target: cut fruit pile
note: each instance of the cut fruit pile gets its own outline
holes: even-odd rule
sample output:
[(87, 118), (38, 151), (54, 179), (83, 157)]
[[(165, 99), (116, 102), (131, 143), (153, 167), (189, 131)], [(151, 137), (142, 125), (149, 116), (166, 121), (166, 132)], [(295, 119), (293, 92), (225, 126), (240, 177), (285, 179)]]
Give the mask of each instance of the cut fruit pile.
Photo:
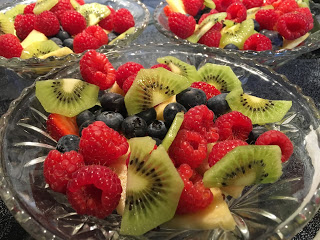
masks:
[[(58, 142), (55, 150), (51, 150), (44, 162), (44, 175), (47, 183), (53, 191), (65, 194), (74, 210), (79, 214), (91, 215), (100, 218), (107, 218), (114, 210), (122, 216), (120, 233), (124, 235), (141, 235), (159, 226), (166, 228), (195, 229), (206, 229), (221, 228), (227, 230), (234, 230), (236, 224), (225, 201), (225, 194), (238, 198), (245, 186), (275, 182), (282, 176), (282, 163), (288, 160), (293, 152), (293, 145), (288, 137), (280, 131), (263, 129), (254, 125), (280, 121), (292, 106), (291, 101), (267, 100), (244, 93), (240, 81), (230, 67), (208, 63), (199, 69), (171, 56), (159, 58), (157, 64), (148, 69), (138, 63), (128, 62), (122, 65), (116, 71), (105, 55), (90, 49), (80, 60), (80, 69), (83, 79), (64, 79), (40, 81), (36, 83), (36, 96), (46, 111), (50, 113), (47, 122), (47, 132)], [(99, 97), (99, 88), (105, 92)]]
[(0, 26), (1, 30), (0, 37), (0, 55), (7, 58), (18, 57), (22, 59), (26, 59), (34, 57), (44, 59), (53, 56), (59, 57), (73, 53), (81, 53), (89, 49), (97, 49), (106, 44), (114, 44), (116, 40), (123, 39), (125, 35), (134, 33), (135, 20), (128, 9), (122, 8), (115, 10), (112, 7), (97, 3), (86, 3), (82, 0), (37, 0), (37, 2), (26, 5), (24, 4), (19, 4), (4, 13), (0, 13)]
[(263, 51), (268, 50), (291, 49), (304, 42), (310, 34), (309, 32), (313, 27), (313, 16), (309, 8), (309, 0), (166, 0), (168, 4), (163, 8), (164, 12), (168, 19), (168, 24), (169, 28), (176, 36), (194, 43), (198, 43), (206, 45), (210, 47), (217, 47), (226, 49)]

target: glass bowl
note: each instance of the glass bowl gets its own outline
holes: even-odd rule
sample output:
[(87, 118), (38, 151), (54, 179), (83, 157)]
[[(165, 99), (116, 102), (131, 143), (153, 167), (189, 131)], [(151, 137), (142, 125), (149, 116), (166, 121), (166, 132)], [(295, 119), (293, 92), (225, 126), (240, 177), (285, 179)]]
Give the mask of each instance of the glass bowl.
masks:
[[(179, 45), (167, 43), (163, 44), (134, 45), (129, 48), (122, 48), (117, 47), (105, 53), (115, 68), (128, 61), (134, 61), (149, 67), (156, 63), (156, 58), (171, 55), (198, 67), (208, 62), (230, 66), (242, 82), (245, 91), (264, 98), (275, 99), (291, 100), (293, 105), (290, 111), (280, 123), (268, 124), (268, 128), (284, 131), (294, 144), (294, 153), (289, 161), (283, 167), (284, 174), (275, 184), (259, 185), (246, 188), (242, 196), (237, 199), (226, 199), (237, 225), (236, 230), (227, 232), (220, 229), (215, 229), (208, 231), (165, 229), (161, 227), (151, 231), (140, 237), (119, 236), (119, 222), (121, 217), (116, 214), (112, 214), (103, 220), (77, 214), (68, 204), (65, 196), (51, 191), (45, 184), (42, 169), (44, 159), (50, 150), (55, 148), (56, 143), (45, 131), (45, 119), (48, 114), (44, 110), (35, 96), (35, 84), (25, 89), (19, 98), (12, 102), (7, 113), (0, 119), (0, 158), (1, 162), (0, 173), (0, 191), (1, 197), (19, 223), (34, 237), (38, 239), (213, 239), (241, 239), (245, 240), (254, 239), (291, 239), (312, 218), (320, 206), (320, 171), (319, 124), (320, 114), (312, 99), (302, 95), (301, 90), (292, 84), (284, 77), (263, 66), (251, 61), (237, 60), (231, 57), (202, 51), (191, 52), (192, 48), (184, 44)], [(38, 77), (38, 81), (49, 79), (70, 78), (81, 78), (79, 71), (79, 65), (77, 61), (69, 66), (65, 66), (44, 76)]]
[[(52, 56), (45, 59), (34, 58), (26, 59), (14, 58), (8, 59), (0, 56), (0, 66), (10, 68), (24, 76), (31, 78), (47, 73), (53, 68), (59, 67), (69, 63), (75, 61), (81, 57), (84, 53), (78, 54), (74, 54), (76, 53), (60, 57)], [(116, 45), (120, 45), (122, 46), (127, 45), (137, 38), (143, 31), (149, 22), (150, 14), (148, 10), (144, 4), (139, 0), (85, 0), (86, 3), (91, 3), (95, 2), (106, 5), (110, 6), (116, 10), (122, 8), (127, 8), (132, 14), (135, 20), (135, 31), (131, 34), (126, 36), (122, 39), (118, 40), (112, 45), (106, 45), (102, 46), (99, 50), (104, 49), (110, 49)], [(2, 5), (0, 8), (0, 12), (5, 12), (13, 7), (18, 4), (29, 4), (36, 1), (34, 0), (26, 0), (22, 1), (16, 0)]]
[[(301, 45), (292, 49), (272, 50), (257, 52), (259, 51), (242, 51), (238, 50), (224, 49), (212, 47), (208, 47), (205, 45), (197, 43), (192, 43), (185, 39), (180, 38), (170, 31), (167, 18), (163, 11), (164, 7), (168, 5), (166, 1), (162, 0), (158, 5), (155, 10), (153, 14), (154, 24), (158, 30), (172, 41), (187, 44), (195, 48), (196, 49), (192, 51), (198, 51), (202, 49), (206, 51), (212, 51), (218, 53), (223, 53), (228, 54), (242, 58), (249, 59), (253, 59), (262, 64), (272, 66), (274, 67), (282, 63), (286, 62), (299, 56), (317, 49), (320, 48), (320, 31), (319, 24), (315, 24), (314, 29), (311, 30), (312, 33), (310, 35)], [(320, 18), (320, 4), (310, 1), (310, 8), (315, 17), (319, 22)]]

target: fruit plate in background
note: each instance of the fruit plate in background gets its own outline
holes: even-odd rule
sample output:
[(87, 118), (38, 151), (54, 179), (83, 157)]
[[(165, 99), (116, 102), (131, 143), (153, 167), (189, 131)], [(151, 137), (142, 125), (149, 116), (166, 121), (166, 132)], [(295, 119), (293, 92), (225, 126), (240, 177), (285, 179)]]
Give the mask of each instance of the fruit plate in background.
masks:
[[(158, 5), (155, 10), (153, 14), (154, 23), (159, 32), (163, 34), (171, 40), (176, 42), (185, 43), (197, 49), (203, 49), (207, 51), (212, 51), (218, 53), (224, 53), (236, 56), (236, 53), (239, 53), (238, 58), (253, 59), (262, 64), (272, 66), (276, 66), (280, 64), (296, 58), (301, 55), (310, 52), (319, 48), (320, 46), (320, 30), (318, 22), (314, 21), (314, 28), (312, 29), (308, 38), (298, 46), (292, 49), (272, 50), (262, 51), (258, 51), (238, 50), (217, 48), (213, 47), (209, 47), (205, 45), (197, 43), (192, 43), (185, 39), (180, 38), (170, 31), (168, 24), (168, 19), (164, 12), (164, 7), (168, 5), (166, 0), (162, 0)], [(310, 1), (310, 8), (315, 20), (320, 21), (320, 4)]]
[[(112, 214), (103, 220), (79, 215), (72, 209), (63, 195), (53, 192), (46, 186), (43, 175), (43, 160), (50, 150), (55, 148), (55, 143), (45, 132), (45, 120), (46, 113), (35, 96), (35, 85), (30, 86), (23, 91), (20, 97), (11, 104), (8, 111), (1, 119), (0, 124), (1, 128), (0, 155), (1, 164), (0, 171), (0, 193), (3, 200), (19, 223), (34, 237), (40, 239), (156, 239), (258, 239), (288, 239), (292, 237), (310, 220), (320, 207), (320, 173), (319, 122), (320, 114), (314, 104), (313, 100), (302, 95), (301, 91), (284, 77), (275, 73), (267, 68), (250, 61), (238, 60), (231, 57), (200, 50), (196, 53), (190, 51), (190, 47), (185, 44), (165, 44), (134, 45), (129, 48), (115, 48), (105, 53), (115, 68), (130, 60), (142, 64), (145, 68), (150, 67), (156, 63), (157, 58), (171, 55), (199, 68), (208, 62), (230, 66), (241, 81), (244, 91), (260, 97), (278, 100), (291, 100), (293, 104), (291, 109), (281, 123), (269, 124), (269, 128), (283, 131), (294, 143), (294, 153), (291, 158), (283, 167), (284, 174), (276, 184), (259, 185), (246, 189), (239, 199), (226, 199), (237, 225), (236, 230), (229, 232), (218, 229), (207, 231), (167, 229), (161, 227), (151, 231), (140, 237), (119, 236), (120, 221), (121, 217), (116, 214)], [(53, 70), (49, 74), (40, 77), (36, 80), (59, 79), (68, 77), (81, 78), (78, 61), (68, 66)]]
[[(73, 53), (60, 57), (51, 56), (45, 59), (36, 58), (22, 59), (16, 57), (9, 59), (0, 56), (0, 65), (5, 67), (10, 68), (22, 75), (28, 78), (36, 76), (42, 75), (49, 72), (53, 68), (60, 67), (71, 62), (75, 61), (81, 57), (84, 53), (78, 54)], [(122, 46), (130, 44), (134, 40), (143, 32), (149, 22), (150, 14), (147, 8), (141, 1), (137, 0), (86, 0), (85, 3), (94, 3), (94, 2), (106, 5), (111, 7), (117, 10), (121, 8), (125, 8), (129, 10), (132, 14), (134, 18), (135, 22), (135, 29), (133, 33), (129, 35), (127, 35), (122, 39), (118, 40), (112, 45), (105, 45), (99, 48), (100, 50), (104, 48), (106, 49), (110, 49), (116, 45)], [(20, 1), (17, 0), (1, 5), (0, 12), (5, 12), (19, 4), (29, 4), (36, 1), (34, 0), (28, 0)]]

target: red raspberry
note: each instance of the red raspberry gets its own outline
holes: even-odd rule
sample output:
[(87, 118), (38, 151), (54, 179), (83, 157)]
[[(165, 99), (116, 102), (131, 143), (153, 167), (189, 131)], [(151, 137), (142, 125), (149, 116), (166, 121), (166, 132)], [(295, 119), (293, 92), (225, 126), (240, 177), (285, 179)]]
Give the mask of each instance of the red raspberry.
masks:
[(262, 34), (256, 33), (252, 35), (244, 42), (244, 45), (243, 49), (246, 50), (260, 51), (271, 50), (272, 48), (272, 43), (270, 39), (264, 35)]
[(258, 23), (259, 23), (261, 31), (262, 29), (273, 30), (275, 25), (276, 24), (279, 17), (279, 14), (273, 9), (261, 9), (255, 14), (255, 18)]
[(70, 0), (59, 0), (57, 4), (50, 9), (50, 11), (54, 13), (60, 21), (62, 16), (65, 12), (69, 11), (74, 10), (74, 9), (71, 3), (70, 4)]
[(153, 69), (157, 68), (162, 67), (170, 71), (171, 71), (170, 67), (168, 65), (164, 64), (158, 64), (154, 65), (150, 68)]
[(233, 112), (227, 113), (218, 117), (215, 122), (215, 126), (218, 128), (219, 138), (220, 141), (227, 140), (237, 139), (245, 141), (248, 138), (249, 134), (252, 130), (252, 124), (251, 119), (241, 113), (236, 111), (231, 111)]
[(172, 13), (174, 12), (170, 6), (168, 5), (166, 5), (163, 10), (164, 12), (167, 17)]
[(214, 165), (221, 159), (230, 151), (235, 148), (235, 147), (240, 146), (248, 145), (248, 143), (244, 141), (240, 140), (227, 140), (216, 143), (215, 145), (214, 145), (209, 155), (208, 160), (209, 166), (211, 167)]
[(202, 24), (201, 23), (204, 19), (210, 15), (217, 13), (220, 13), (215, 9), (211, 9), (209, 13), (202, 14), (199, 20), (198, 19), (198, 24)]
[(303, 8), (298, 8), (293, 11), (295, 12), (299, 12), (303, 14), (304, 14), (305, 18), (306, 16), (307, 21), (309, 24), (309, 26), (308, 31), (309, 31), (313, 28), (314, 24), (313, 23), (314, 21), (312, 13), (311, 13), (309, 8), (307, 7)]
[(216, 10), (219, 12), (226, 12), (227, 9), (232, 3), (237, 2), (242, 2), (239, 0), (214, 0), (214, 2), (216, 6)]
[(35, 23), (36, 19), (36, 15), (32, 14), (26, 14), (24, 15), (17, 15), (14, 22), (14, 26), (16, 31), (16, 34), (19, 38), (21, 40), (25, 39), (28, 35), (34, 28)]
[(214, 117), (214, 113), (210, 110), (208, 108), (206, 105), (200, 105), (192, 108), (188, 110), (188, 111), (184, 116), (184, 120), (181, 126), (181, 129), (186, 129), (198, 132), (199, 133), (206, 138), (206, 139), (208, 143), (215, 142), (219, 139), (219, 134), (218, 136), (217, 130), (214, 126), (214, 122), (213, 121)]
[(23, 50), (23, 48), (19, 40), (15, 35), (11, 34), (5, 34), (0, 36), (0, 56), (2, 56), (6, 58), (19, 57), (20, 57)]
[(84, 54), (80, 61), (80, 71), (82, 76), (84, 80), (92, 84), (99, 86), (100, 90), (105, 90), (109, 88), (115, 83), (116, 75), (114, 67), (112, 65), (104, 54), (96, 52), (95, 50), (90, 50)]
[(191, 87), (200, 89), (204, 91), (207, 97), (207, 99), (209, 99), (213, 97), (214, 96), (221, 94), (221, 92), (212, 85), (208, 83), (204, 82), (193, 82), (191, 85)]
[(86, 20), (79, 12), (75, 11), (68, 11), (63, 13), (60, 18), (61, 25), (65, 31), (66, 31), (71, 35), (75, 35), (81, 32), (86, 29), (87, 23), (86, 25)]
[(116, 81), (120, 88), (122, 89), (124, 81), (130, 76), (138, 73), (140, 69), (141, 69), (145, 68), (140, 64), (133, 62), (128, 62), (124, 64), (120, 66), (119, 66), (116, 72)]
[(203, 0), (182, 0), (184, 6), (187, 13), (192, 16), (196, 16), (201, 9), (202, 9), (204, 2)]
[(35, 14), (33, 12), (34, 6), (35, 8), (36, 3), (30, 3), (32, 4), (28, 4), (24, 9), (24, 14)]
[(255, 7), (259, 7), (263, 5), (263, 0), (243, 0), (242, 2), (246, 8), (247, 9), (253, 8)]
[(110, 10), (110, 14), (99, 22), (99, 26), (108, 31), (112, 31), (113, 29), (114, 24), (113, 21), (113, 17), (115, 13), (115, 10), (112, 8), (108, 6), (109, 10)]
[(122, 9), (117, 10), (114, 15), (113, 18), (113, 22), (114, 26), (113, 29), (115, 32), (120, 34), (124, 32), (130, 28), (135, 26), (135, 21), (133, 16), (130, 12), (130, 11), (124, 8), (120, 8)]
[(276, 27), (277, 31), (286, 39), (289, 40), (293, 40), (298, 38), (304, 35), (308, 32), (309, 26), (309, 24), (304, 14), (297, 12), (293, 12), (291, 13), (287, 13), (280, 16), (277, 22)]
[(125, 92), (123, 93), (127, 93), (130, 88), (132, 85), (134, 81), (137, 74), (134, 74), (130, 76), (124, 81), (122, 88), (122, 90)]
[(182, 164), (178, 169), (179, 174), (184, 183), (184, 188), (181, 194), (177, 208), (176, 213), (179, 214), (183, 214), (196, 212), (205, 208), (213, 201), (213, 195), (209, 188), (205, 188), (200, 175), (193, 171), (188, 164)]
[(266, 132), (265, 132), (258, 137), (255, 143), (257, 145), (277, 145), (280, 147), (282, 154), (281, 161), (284, 162), (288, 160), (292, 154), (293, 152), (293, 145), (289, 138), (283, 133), (279, 131), (275, 130), (270, 130)]
[(126, 153), (128, 149), (128, 143), (125, 137), (124, 137), (101, 121), (96, 121), (87, 127), (83, 129), (82, 134), (79, 145), (79, 152), (83, 155), (86, 164), (108, 165), (117, 161), (118, 158)]
[(235, 22), (240, 23), (246, 19), (247, 15), (247, 10), (245, 6), (240, 2), (235, 2), (230, 5), (229, 6), (226, 11), (227, 13), (227, 19), (233, 20)]
[(196, 23), (195, 19), (191, 16), (189, 16), (189, 17), (183, 14), (176, 12), (171, 14), (170, 14), (168, 18), (168, 22), (170, 30), (176, 35), (181, 38), (184, 39), (192, 35), (193, 34), (195, 29)]
[(53, 36), (57, 34), (59, 32), (60, 28), (60, 24), (58, 19), (55, 15), (55, 14), (49, 11), (45, 11), (38, 15), (35, 16), (37, 16), (34, 27), (35, 29), (36, 30), (43, 33), (44, 35), (49, 36)]
[(280, 15), (282, 14), (291, 12), (298, 8), (299, 8), (299, 6), (295, 0), (280, 0), (272, 4), (274, 6), (275, 10), (281, 13)]
[(122, 189), (120, 180), (116, 174), (112, 170), (107, 167), (94, 165), (89, 166), (84, 166), (74, 173), (72, 178), (69, 182), (67, 188), (67, 197), (72, 207), (76, 210), (78, 214), (82, 214), (91, 215), (102, 219), (110, 215), (117, 206), (120, 200)]
[(80, 5), (84, 5), (85, 4), (84, 0), (76, 0)]
[(200, 166), (203, 161), (206, 157), (207, 153), (207, 141), (200, 133), (185, 129), (181, 129), (178, 133), (171, 145), (168, 152), (170, 157), (174, 162), (177, 167), (184, 163), (188, 164), (192, 168), (194, 169)]
[(201, 37), (198, 42), (201, 44), (203, 44), (209, 47), (219, 47), (221, 36), (221, 32), (219, 31), (214, 30), (214, 27), (213, 27)]
[(106, 32), (99, 26), (95, 25), (87, 27), (84, 31), (95, 37), (99, 41), (99, 45), (101, 46), (108, 43), (108, 36)]
[(73, 173), (81, 167), (85, 165), (82, 155), (76, 152), (77, 151), (72, 151), (64, 153), (60, 153), (59, 151), (55, 150), (51, 150), (46, 158), (44, 162), (43, 169), (45, 180), (50, 187), (53, 191), (63, 193), (65, 194), (66, 192), (68, 182), (71, 178)]

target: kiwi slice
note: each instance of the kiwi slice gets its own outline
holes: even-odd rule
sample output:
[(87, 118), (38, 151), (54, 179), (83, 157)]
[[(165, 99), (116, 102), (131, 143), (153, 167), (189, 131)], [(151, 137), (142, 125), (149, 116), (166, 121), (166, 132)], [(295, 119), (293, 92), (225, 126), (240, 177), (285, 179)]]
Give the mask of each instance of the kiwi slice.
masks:
[(34, 57), (39, 57), (47, 54), (60, 48), (56, 43), (51, 40), (47, 40), (43, 41), (40, 41), (34, 42), (27, 46), (23, 51), (20, 57), (22, 59), (26, 59)]
[(129, 35), (133, 34), (135, 31), (135, 27), (132, 27), (130, 28), (118, 36), (108, 43), (108, 45), (113, 45), (117, 42), (116, 41), (123, 39)]
[(59, 1), (60, 0), (37, 0), (36, 4), (33, 11), (35, 15), (36, 14), (39, 14), (47, 10), (49, 10), (56, 5)]
[(13, 21), (11, 21), (9, 17), (6, 15), (2, 13), (0, 13), (0, 35), (7, 34), (14, 34), (15, 31)]
[(241, 83), (240, 81), (229, 66), (220, 65), (209, 63), (207, 63), (198, 70), (199, 76), (200, 74), (201, 81), (206, 82), (210, 84), (215, 86), (220, 92), (229, 92), (235, 89), (240, 88), (241, 88)]
[(179, 93), (191, 85), (188, 80), (184, 77), (180, 75), (174, 73), (163, 68), (157, 68), (155, 69), (141, 69), (137, 75), (132, 85), (126, 95), (124, 99), (127, 111), (129, 115), (132, 115), (148, 109), (157, 105), (169, 98)]
[(201, 37), (213, 27), (217, 22), (221, 22), (223, 20), (227, 17), (227, 13), (225, 12), (220, 12), (222, 13), (218, 13), (210, 15), (204, 19), (195, 31), (191, 36), (187, 38), (187, 40), (193, 43), (197, 43)]
[(36, 83), (36, 88), (35, 92), (36, 96), (45, 110), (50, 113), (55, 113), (63, 115), (68, 117), (72, 117), (78, 114), (83, 111), (92, 107), (98, 102), (99, 87), (95, 85), (77, 79), (67, 78), (65, 79), (52, 80), (38, 81)]
[(78, 7), (77, 11), (86, 18), (87, 26), (91, 26), (96, 24), (103, 19), (108, 16), (111, 12), (109, 8), (105, 5), (97, 3), (91, 3), (89, 4), (85, 4)]
[(70, 0), (70, 2), (72, 6), (75, 10), (77, 10), (82, 6), (75, 0)]
[(191, 83), (194, 82), (200, 81), (200, 79), (197, 71), (195, 67), (195, 66), (188, 64), (185, 62), (184, 62), (177, 58), (170, 56), (165, 56), (167, 57), (158, 58), (157, 61), (159, 63), (166, 64), (171, 70), (171, 71), (175, 73), (183, 76), (187, 78)]
[(204, 5), (209, 8), (211, 9), (215, 9), (216, 7), (216, 6), (213, 0), (204, 0)]
[(165, 149), (167, 152), (168, 150), (176, 136), (181, 126), (184, 119), (184, 113), (182, 112), (178, 112), (180, 113), (177, 113), (166, 135), (161, 144)]
[(255, 184), (273, 183), (273, 182), (277, 181), (282, 174), (281, 155), (281, 148), (277, 145), (248, 145), (244, 146), (238, 146), (229, 152), (219, 161), (204, 173), (203, 180), (205, 187), (210, 187), (243, 186), (249, 186)]
[(17, 5), (10, 9), (4, 13), (13, 23), (14, 21), (16, 16), (20, 14), (23, 14), (24, 12), (24, 8), (27, 6), (24, 4), (17, 4)]
[(45, 59), (52, 56), (59, 57), (61, 57), (69, 54), (74, 53), (70, 48), (66, 47), (61, 47), (63, 48), (60, 48), (47, 54), (46, 54), (38, 57), (41, 59)]
[(228, 44), (232, 44), (236, 45), (239, 49), (243, 49), (243, 46), (246, 39), (254, 33), (254, 24), (253, 19), (248, 19), (231, 27), (224, 27), (221, 32), (221, 36), (219, 48), (223, 48)]
[(277, 122), (281, 120), (289, 110), (292, 105), (292, 101), (278, 100), (271, 100), (259, 98), (245, 93), (244, 94), (242, 88), (239, 89), (236, 89), (232, 91), (226, 96), (226, 100), (233, 111), (238, 111), (242, 113), (250, 118), (253, 124), (263, 124)]
[(154, 145), (155, 141), (149, 137), (135, 138), (129, 140), (131, 152), (128, 166), (128, 170), (126, 194), (126, 203), (121, 223), (120, 234), (129, 235), (141, 235), (167, 221), (173, 218), (175, 213), (184, 184), (166, 151), (163, 146), (159, 146), (149, 154), (151, 141)]

